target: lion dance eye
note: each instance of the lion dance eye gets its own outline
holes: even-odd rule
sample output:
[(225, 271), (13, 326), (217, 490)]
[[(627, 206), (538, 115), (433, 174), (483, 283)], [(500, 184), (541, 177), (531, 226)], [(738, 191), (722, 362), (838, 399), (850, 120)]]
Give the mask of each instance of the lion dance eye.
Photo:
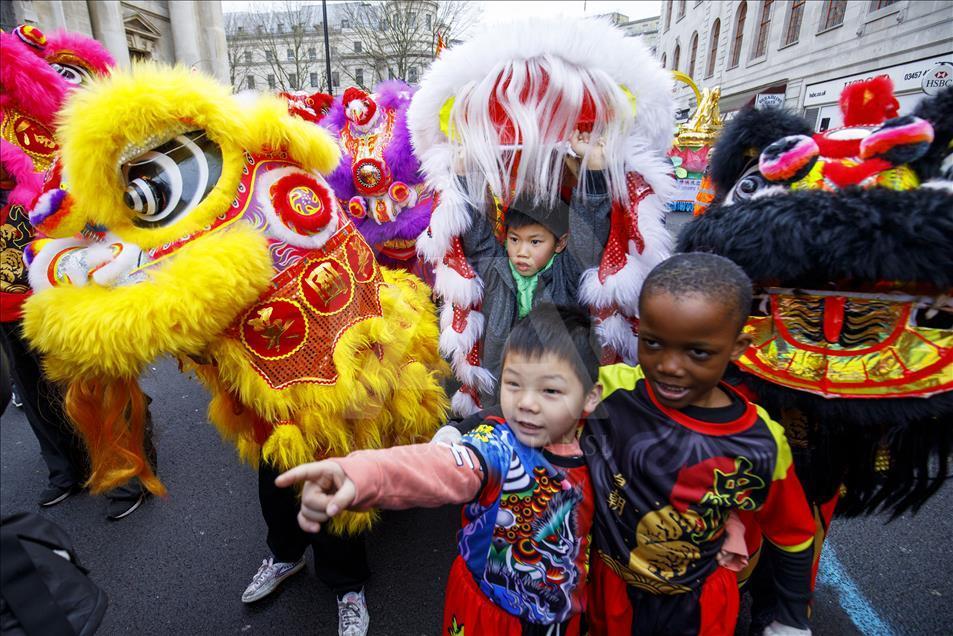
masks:
[(758, 170), (757, 163), (748, 168), (748, 169), (736, 183), (726, 197), (724, 203), (726, 205), (748, 200), (756, 193), (760, 190), (768, 186), (768, 183)]
[(220, 147), (208, 138), (203, 131), (194, 131), (176, 136), (170, 141), (144, 153), (124, 164), (122, 168), (127, 183), (123, 196), (124, 204), (135, 213), (133, 224), (146, 228), (166, 226), (182, 218), (201, 203), (217, 184), (222, 172), (222, 156)]
[(78, 86), (89, 83), (92, 78), (88, 71), (81, 66), (62, 63), (51, 63), (50, 66), (68, 82), (71, 84)]

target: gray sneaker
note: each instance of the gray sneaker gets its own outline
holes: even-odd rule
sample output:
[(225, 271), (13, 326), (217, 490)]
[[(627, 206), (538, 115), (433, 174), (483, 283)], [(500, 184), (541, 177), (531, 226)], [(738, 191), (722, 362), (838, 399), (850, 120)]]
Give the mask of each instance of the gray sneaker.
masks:
[(369, 615), (363, 589), (357, 592), (350, 592), (338, 599), (339, 625), (339, 636), (366, 636), (369, 625)]
[(303, 569), (306, 564), (303, 555), (296, 563), (275, 562), (272, 556), (264, 560), (251, 582), (242, 594), (242, 603), (252, 603), (272, 593), (282, 581)]

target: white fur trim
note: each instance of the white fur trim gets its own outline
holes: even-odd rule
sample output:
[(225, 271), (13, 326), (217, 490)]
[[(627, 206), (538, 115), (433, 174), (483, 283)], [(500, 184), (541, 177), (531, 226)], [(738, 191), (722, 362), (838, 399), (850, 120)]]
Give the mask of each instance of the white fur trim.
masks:
[(599, 322), (596, 326), (596, 332), (602, 344), (620, 354), (626, 364), (634, 364), (637, 359), (637, 338), (632, 330), (632, 326), (626, 318), (619, 314), (614, 314)]
[[(463, 95), (491, 76), (495, 76), (510, 63), (534, 59), (549, 68), (554, 83), (565, 82), (574, 86), (583, 75), (588, 77), (584, 84), (610, 99), (613, 112), (632, 112), (619, 87), (624, 85), (636, 98), (636, 112), (618, 131), (627, 130), (625, 146), (630, 147), (635, 140), (663, 155), (670, 145), (674, 129), (672, 90), (673, 79), (639, 40), (628, 37), (605, 21), (558, 18), (537, 18), (493, 25), (466, 42), (443, 52), (426, 73), (408, 111), (408, 126), (417, 156), (426, 155), (431, 149), (449, 143), (440, 128), (440, 111), (447, 99)], [(426, 165), (423, 169), (429, 180), (436, 176), (433, 165)], [(619, 142), (612, 140), (606, 147), (610, 157), (614, 155), (612, 145)], [(448, 157), (440, 169), (450, 171)], [(615, 86), (600, 84), (604, 77)], [(621, 185), (616, 178), (611, 180), (616, 188)]]
[[(96, 243), (89, 248), (87, 257), (89, 261), (88, 266), (92, 269), (101, 264), (107, 263), (93, 273), (92, 278), (95, 283), (105, 286), (111, 286), (129, 282), (129, 275), (137, 268), (149, 259), (138, 245), (123, 241), (117, 236), (110, 233), (103, 238), (102, 243)], [(122, 249), (118, 256), (114, 258), (111, 246), (116, 243), (121, 244)]]
[[(268, 224), (267, 233), (284, 242), (294, 246), (309, 249), (321, 249), (327, 241), (339, 228), (343, 217), (333, 191), (318, 173), (306, 171), (296, 167), (282, 167), (270, 171), (258, 178), (254, 186), (256, 199), (260, 205)], [(319, 233), (312, 235), (305, 235), (295, 232), (280, 219), (271, 200), (270, 193), (271, 186), (280, 179), (293, 174), (302, 174), (312, 178), (328, 190), (332, 208), (329, 223)]]
[(451, 400), (451, 407), (454, 413), (463, 417), (466, 417), (480, 411), (479, 407), (470, 395), (460, 390), (458, 390), (453, 396)]
[(483, 335), (485, 319), (482, 313), (471, 310), (467, 317), (466, 325), (462, 333), (458, 333), (452, 326), (454, 314), (454, 307), (449, 303), (444, 303), (441, 309), (439, 321), (440, 327), (439, 351), (444, 357), (448, 358), (461, 353), (465, 356)]
[[(84, 247), (88, 245), (88, 241), (75, 238), (51, 239), (35, 254), (28, 271), (28, 277), (31, 289), (36, 293), (52, 288), (54, 284), (50, 282), (47, 275), (50, 264), (54, 258), (66, 250), (75, 247)], [(79, 259), (70, 262), (66, 273), (75, 286), (83, 286), (87, 283), (88, 269), (81, 267)]]
[(466, 359), (466, 354), (456, 354), (451, 358), (450, 363), (456, 377), (464, 384), (474, 387), (482, 393), (491, 393), (495, 386), (496, 380), (492, 373), (486, 369), (482, 367), (471, 365)]
[(483, 284), (479, 276), (471, 279), (464, 277), (448, 266), (441, 262), (434, 267), (435, 274), (434, 291), (447, 302), (463, 307), (470, 307), (478, 305), (483, 299)]

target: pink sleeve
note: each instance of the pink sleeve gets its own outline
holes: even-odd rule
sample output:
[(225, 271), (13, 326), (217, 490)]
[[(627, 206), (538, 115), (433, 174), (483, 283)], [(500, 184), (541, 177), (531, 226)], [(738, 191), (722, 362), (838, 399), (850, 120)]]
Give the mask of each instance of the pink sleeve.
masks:
[(357, 451), (344, 458), (335, 459), (355, 485), (357, 493), (351, 508), (363, 510), (378, 506), (387, 509), (403, 509), (415, 507), (435, 507), (447, 504), (463, 504), (475, 498), (482, 484), (482, 468), (477, 456), (467, 447), (457, 444), (449, 445), (440, 443), (400, 446), (387, 449)]
[(745, 528), (736, 512), (733, 509), (725, 523), (726, 537), (721, 550), (723, 554), (719, 556), (719, 564), (728, 569), (737, 572), (745, 568), (748, 563), (748, 553), (745, 541)]

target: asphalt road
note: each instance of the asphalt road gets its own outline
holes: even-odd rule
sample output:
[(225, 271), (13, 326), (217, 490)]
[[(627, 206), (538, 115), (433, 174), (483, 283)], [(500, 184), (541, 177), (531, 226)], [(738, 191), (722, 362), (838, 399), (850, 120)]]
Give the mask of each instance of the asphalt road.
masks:
[[(208, 396), (196, 381), (179, 373), (174, 361), (163, 360), (147, 373), (142, 384), (152, 397), (160, 475), (171, 493), (165, 500), (150, 500), (139, 510), (119, 523), (105, 520), (105, 500), (82, 494), (42, 513), (69, 530), (82, 561), (110, 597), (110, 605), (100, 635), (337, 633), (334, 595), (315, 578), (312, 568), (288, 580), (275, 595), (248, 607), (240, 602), (240, 595), (267, 552), (264, 525), (258, 508), (255, 472), (239, 463), (234, 449), (220, 439), (205, 417)], [(819, 635), (870, 634), (948, 635), (953, 632), (953, 557), (950, 542), (953, 537), (953, 485), (949, 484), (917, 515), (885, 525), (880, 518), (835, 522), (816, 600), (814, 633)], [(386, 514), (368, 543), (375, 575), (367, 587), (372, 635), (439, 634), (444, 581), (453, 557), (458, 514), (453, 507)], [(23, 414), (10, 406), (0, 425), (0, 513), (5, 515), (24, 510), (39, 510), (34, 501), (45, 484), (46, 470)]]

